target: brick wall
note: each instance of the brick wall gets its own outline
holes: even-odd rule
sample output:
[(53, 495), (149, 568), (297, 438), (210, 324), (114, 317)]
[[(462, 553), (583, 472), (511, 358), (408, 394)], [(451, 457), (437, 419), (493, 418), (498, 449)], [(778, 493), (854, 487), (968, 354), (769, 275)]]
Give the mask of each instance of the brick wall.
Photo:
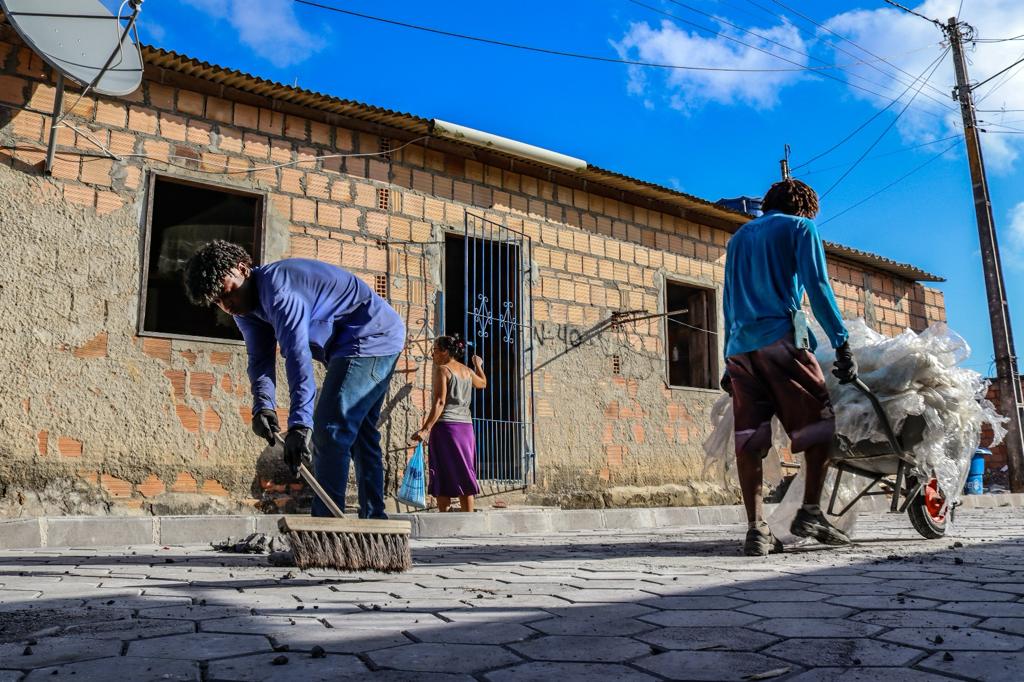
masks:
[[(0, 99), (3, 187), (12, 189), (4, 220), (42, 225), (8, 238), (24, 262), (21, 283), (41, 296), (51, 280), (69, 283), (35, 320), (14, 327), (4, 341), (7, 357), (32, 357), (47, 368), (37, 377), (13, 382), (16, 410), (0, 416), (14, 425), (9, 462), (31, 462), (38, 477), (22, 477), (28, 489), (64, 475), (87, 487), (107, 509), (154, 509), (152, 499), (176, 495), (225, 498), (232, 503), (287, 508), (295, 491), (248, 431), (249, 403), (244, 351), (240, 346), (136, 336), (140, 277), (139, 245), (147, 175), (151, 170), (259, 191), (268, 195), (267, 250), (270, 259), (288, 256), (320, 259), (349, 269), (375, 287), (383, 274), (390, 300), (407, 322), (411, 344), (400, 360), (384, 422), (391, 486), (396, 485), (407, 453), (406, 438), (418, 425), (429, 398), (426, 340), (438, 333), (437, 298), (442, 251), (435, 244), (448, 231), (461, 231), (467, 211), (527, 235), (533, 241), (533, 341), (536, 354), (537, 488), (561, 502), (599, 503), (604, 488), (688, 483), (685, 501), (706, 502), (726, 495), (704, 479), (700, 444), (708, 430), (707, 415), (718, 391), (667, 388), (663, 321), (656, 319), (586, 334), (619, 310), (661, 311), (665, 278), (712, 288), (719, 306), (727, 232), (690, 213), (684, 218), (621, 194), (616, 198), (483, 163), (418, 142), (382, 156), (340, 158), (334, 155), (379, 153), (383, 137), (315, 112), (278, 112), (275, 102), (149, 68), (143, 88), (127, 99), (69, 95), (68, 127), (60, 128), (53, 177), (40, 173), (55, 90), (47, 69), (2, 26)], [(884, 334), (922, 327), (945, 316), (941, 292), (876, 271), (831, 259), (829, 268), (844, 315), (865, 317)], [(83, 278), (81, 261), (100, 255), (114, 254), (118, 267), (92, 269)], [(17, 318), (19, 307), (0, 298), (0, 310)], [(85, 391), (90, 398), (67, 402), (59, 396)], [(102, 422), (90, 422), (87, 412), (99, 408)]]

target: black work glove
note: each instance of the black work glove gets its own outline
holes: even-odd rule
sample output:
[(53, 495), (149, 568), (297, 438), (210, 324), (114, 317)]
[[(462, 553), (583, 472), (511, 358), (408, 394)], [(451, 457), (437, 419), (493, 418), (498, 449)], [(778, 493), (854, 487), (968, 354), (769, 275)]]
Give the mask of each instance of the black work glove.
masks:
[(304, 426), (297, 426), (290, 428), (284, 440), (284, 460), (294, 477), (298, 477), (299, 464), (309, 464), (311, 457), (311, 429)]
[(858, 367), (848, 342), (836, 349), (836, 359), (834, 364), (833, 375), (838, 379), (840, 384), (847, 384), (856, 381), (858, 377)]
[(727, 371), (723, 373), (720, 381), (720, 385), (721, 389), (731, 396), (733, 395), (732, 381), (730, 376)]
[(263, 409), (253, 415), (252, 424), (252, 429), (255, 434), (261, 438), (267, 440), (268, 444), (272, 446), (276, 444), (275, 434), (281, 431), (279, 421), (276, 411), (269, 409)]

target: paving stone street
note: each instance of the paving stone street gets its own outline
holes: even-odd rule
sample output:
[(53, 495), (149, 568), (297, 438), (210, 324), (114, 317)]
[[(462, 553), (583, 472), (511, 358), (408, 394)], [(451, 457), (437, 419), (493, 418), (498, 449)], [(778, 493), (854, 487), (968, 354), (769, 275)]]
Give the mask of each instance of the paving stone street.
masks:
[(206, 547), (138, 547), (98, 550), (0, 551), (0, 682), (64, 679), (87, 680), (325, 680), (364, 679), (435, 681), (576, 680), (883, 680), (893, 682), (939, 679), (1024, 680), (1024, 512), (1012, 509), (962, 510), (948, 539), (926, 542), (913, 531), (905, 516), (872, 515), (860, 519), (854, 547), (835, 549), (809, 545), (760, 560), (740, 556), (741, 525), (660, 528), (649, 531), (594, 531), (414, 541), (415, 570), (403, 575), (348, 574), (269, 567), (266, 557), (218, 553)]

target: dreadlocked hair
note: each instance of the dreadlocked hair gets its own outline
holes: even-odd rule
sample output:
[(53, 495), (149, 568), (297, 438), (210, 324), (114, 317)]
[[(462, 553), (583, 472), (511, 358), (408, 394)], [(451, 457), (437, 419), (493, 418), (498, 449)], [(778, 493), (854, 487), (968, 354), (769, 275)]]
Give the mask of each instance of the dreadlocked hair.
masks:
[(214, 240), (201, 247), (187, 262), (184, 269), (184, 280), (187, 295), (193, 304), (201, 306), (210, 306), (222, 293), (224, 277), (241, 263), (251, 267), (253, 259), (242, 246), (222, 240)]
[(812, 219), (818, 214), (819, 208), (818, 196), (814, 190), (804, 182), (791, 178), (773, 184), (764, 197), (762, 204), (762, 210), (766, 212), (773, 210), (788, 214)]
[(465, 355), (467, 343), (457, 334), (448, 336), (441, 336), (436, 339), (436, 345), (438, 349), (449, 354), (450, 357), (456, 360), (461, 361)]

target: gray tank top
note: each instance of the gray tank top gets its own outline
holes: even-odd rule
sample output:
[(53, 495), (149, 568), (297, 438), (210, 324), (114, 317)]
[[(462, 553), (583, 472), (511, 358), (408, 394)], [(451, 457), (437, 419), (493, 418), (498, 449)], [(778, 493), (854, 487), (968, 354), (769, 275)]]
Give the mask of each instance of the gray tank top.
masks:
[(445, 407), (438, 421), (454, 423), (472, 423), (471, 408), (473, 385), (471, 376), (460, 377), (454, 372), (450, 372), (447, 382), (447, 395)]

